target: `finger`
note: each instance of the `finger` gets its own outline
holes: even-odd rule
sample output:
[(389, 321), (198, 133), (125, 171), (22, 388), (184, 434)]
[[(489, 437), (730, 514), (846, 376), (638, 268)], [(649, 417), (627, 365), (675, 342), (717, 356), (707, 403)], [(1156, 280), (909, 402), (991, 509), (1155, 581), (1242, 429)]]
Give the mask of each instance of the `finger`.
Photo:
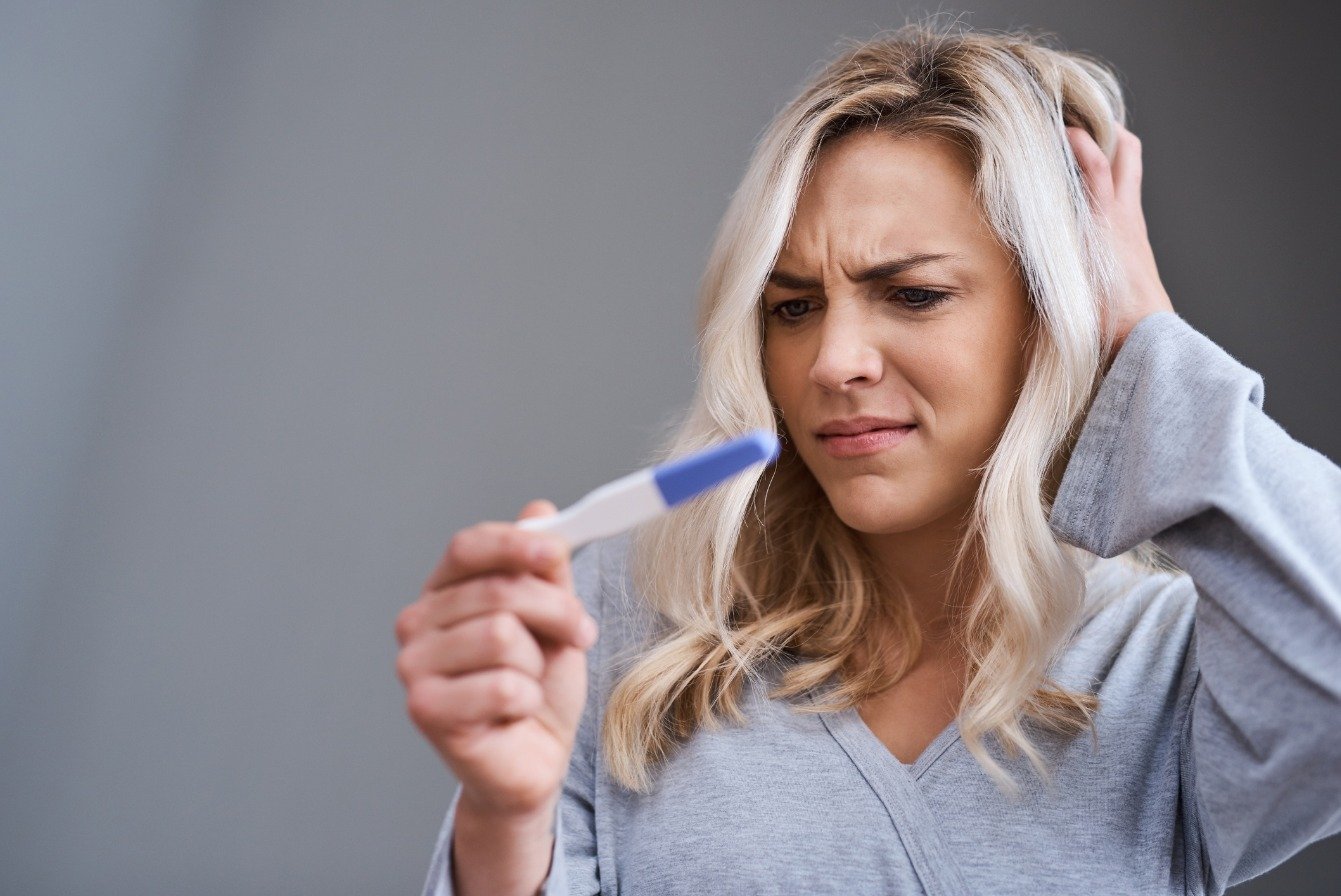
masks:
[(1141, 143), (1138, 137), (1126, 128), (1119, 125), (1119, 135), (1112, 167), (1115, 192), (1118, 202), (1139, 205), (1140, 189), (1143, 168)]
[(415, 680), (407, 690), (407, 711), (416, 724), (427, 733), (441, 734), (476, 725), (510, 721), (533, 715), (543, 707), (544, 693), (539, 683), (517, 671), (508, 669), (497, 669), (450, 677), (430, 676)]
[(554, 515), (558, 512), (558, 508), (552, 502), (542, 499), (538, 499), (529, 502), (524, 506), (518, 516), (518, 520), (534, 517)]
[(432, 592), (402, 612), (410, 617), (404, 621), (406, 641), (431, 628), (448, 628), (472, 617), (501, 612), (514, 613), (535, 636), (585, 649), (590, 645), (585, 628), (590, 618), (582, 604), (573, 593), (531, 574), (480, 576), (438, 592)]
[(491, 572), (518, 572), (531, 571), (564, 585), (562, 566), (566, 565), (568, 558), (567, 544), (560, 538), (551, 534), (524, 530), (511, 523), (497, 522), (484, 522), (455, 533), (438, 564), (425, 583), (425, 590), (436, 590), (473, 576)]
[(504, 612), (476, 617), (446, 629), (431, 629), (410, 641), (397, 657), (396, 665), (398, 677), (407, 687), (414, 679), (427, 675), (451, 676), (494, 668), (513, 668), (537, 680), (544, 675), (545, 661), (541, 647), (516, 615)]
[(1111, 205), (1114, 197), (1114, 187), (1108, 159), (1090, 134), (1085, 129), (1077, 127), (1066, 127), (1066, 133), (1089, 193), (1091, 201), (1097, 210), (1104, 211)]
[[(557, 561), (551, 568), (551, 575), (545, 576), (563, 588), (571, 591), (573, 587), (570, 562), (571, 556), (567, 543), (561, 538), (553, 536)], [(538, 499), (527, 503), (519, 513), (518, 520), (557, 515), (559, 509), (551, 501)]]

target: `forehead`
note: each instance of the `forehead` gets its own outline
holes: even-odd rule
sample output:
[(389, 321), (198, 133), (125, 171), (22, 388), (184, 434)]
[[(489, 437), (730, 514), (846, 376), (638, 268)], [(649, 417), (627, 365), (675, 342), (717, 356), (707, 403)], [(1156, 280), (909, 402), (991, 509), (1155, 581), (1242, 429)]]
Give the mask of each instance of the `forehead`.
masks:
[(780, 259), (802, 264), (859, 263), (894, 253), (925, 252), (971, 253), (989, 251), (997, 242), (975, 201), (973, 190), (973, 169), (964, 149), (935, 136), (897, 137), (870, 131), (851, 132), (823, 146), (801, 193)]

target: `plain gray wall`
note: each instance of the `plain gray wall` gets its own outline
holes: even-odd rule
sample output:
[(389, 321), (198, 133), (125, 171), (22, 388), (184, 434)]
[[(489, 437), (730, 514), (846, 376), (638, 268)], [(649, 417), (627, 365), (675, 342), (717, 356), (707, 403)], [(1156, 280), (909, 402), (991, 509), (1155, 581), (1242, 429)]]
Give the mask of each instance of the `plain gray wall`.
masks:
[[(860, 2), (249, 4), (164, 1), (117, 4), (42, 2), (0, 5), (0, 501), (0, 891), (7, 894), (417, 893), (454, 781), (406, 718), (394, 667), (393, 617), (416, 593), (452, 531), (482, 518), (510, 518), (533, 496), (564, 502), (640, 463), (693, 388), (693, 297), (713, 230), (760, 130), (840, 37), (866, 37), (921, 10), (908, 4)], [(1179, 313), (1266, 378), (1266, 410), (1295, 437), (1333, 458), (1341, 457), (1336, 164), (1338, 60), (1320, 40), (1311, 5), (1021, 2), (978, 2), (966, 21), (981, 27), (1034, 26), (1109, 60), (1123, 73), (1144, 151), (1146, 212), (1162, 273)], [(1309, 893), (1341, 874), (1332, 840), (1239, 892)]]

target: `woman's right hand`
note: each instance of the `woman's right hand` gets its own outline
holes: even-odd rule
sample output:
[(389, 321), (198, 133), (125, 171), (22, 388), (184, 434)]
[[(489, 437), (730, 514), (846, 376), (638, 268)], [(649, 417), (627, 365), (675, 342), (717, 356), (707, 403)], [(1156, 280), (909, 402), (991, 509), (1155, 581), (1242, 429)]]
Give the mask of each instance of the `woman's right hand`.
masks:
[[(527, 531), (508, 523), (487, 522), (456, 532), (418, 599), (400, 612), (394, 625), (398, 642), (397, 673), (405, 688), (408, 714), (462, 784), (461, 800), (475, 813), (506, 818), (530, 817), (553, 809), (566, 774), (587, 692), (587, 649), (596, 641), (595, 625), (574, 593), (568, 547), (557, 535)], [(555, 505), (539, 500), (526, 505), (518, 519), (555, 514)]]

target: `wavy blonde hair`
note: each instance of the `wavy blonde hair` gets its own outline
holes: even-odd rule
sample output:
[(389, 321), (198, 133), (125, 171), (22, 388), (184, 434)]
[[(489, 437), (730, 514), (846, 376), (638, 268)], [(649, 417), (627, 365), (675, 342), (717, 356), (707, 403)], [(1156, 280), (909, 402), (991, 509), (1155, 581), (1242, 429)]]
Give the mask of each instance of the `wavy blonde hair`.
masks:
[[(607, 768), (625, 788), (645, 792), (652, 787), (652, 770), (702, 725), (718, 726), (718, 714), (743, 725), (740, 698), (744, 680), (762, 681), (764, 664), (785, 654), (793, 657), (770, 699), (794, 698), (837, 676), (827, 702), (799, 701), (793, 711), (818, 712), (846, 709), (894, 684), (915, 664), (923, 640), (907, 603), (836, 513), (790, 443), (765, 385), (761, 293), (787, 233), (802, 188), (824, 142), (860, 126), (898, 136), (938, 136), (967, 151), (975, 169), (974, 191), (986, 220), (1017, 261), (1034, 310), (1023, 389), (981, 479), (951, 577), (966, 609), (958, 638), (970, 661), (958, 722), (966, 746), (1004, 792), (1018, 793), (1018, 784), (981, 744), (990, 732), (1012, 757), (1024, 753), (1046, 782), (1047, 766), (1022, 725), (1025, 717), (1067, 737), (1092, 727), (1098, 697), (1064, 689), (1049, 680), (1048, 669), (1084, 616), (1085, 572), (1095, 557), (1055, 539), (1047, 521), (1066, 460), (1103, 374), (1101, 363), (1111, 345), (1102, 335), (1100, 313), (1115, 284), (1117, 266), (1089, 203), (1063, 128), (1073, 124), (1087, 129), (1111, 158), (1125, 110), (1117, 78), (1102, 62), (1052, 48), (1030, 33), (967, 31), (920, 22), (847, 46), (815, 75), (764, 131), (719, 227), (701, 287), (698, 323), (700, 377), (691, 405), (657, 459), (676, 457), (752, 428), (768, 427), (784, 436), (783, 454), (770, 470), (742, 476), (637, 531), (632, 547), (636, 587), (670, 627), (622, 670), (605, 709), (602, 736)], [(1137, 561), (1162, 563), (1146, 542)]]

